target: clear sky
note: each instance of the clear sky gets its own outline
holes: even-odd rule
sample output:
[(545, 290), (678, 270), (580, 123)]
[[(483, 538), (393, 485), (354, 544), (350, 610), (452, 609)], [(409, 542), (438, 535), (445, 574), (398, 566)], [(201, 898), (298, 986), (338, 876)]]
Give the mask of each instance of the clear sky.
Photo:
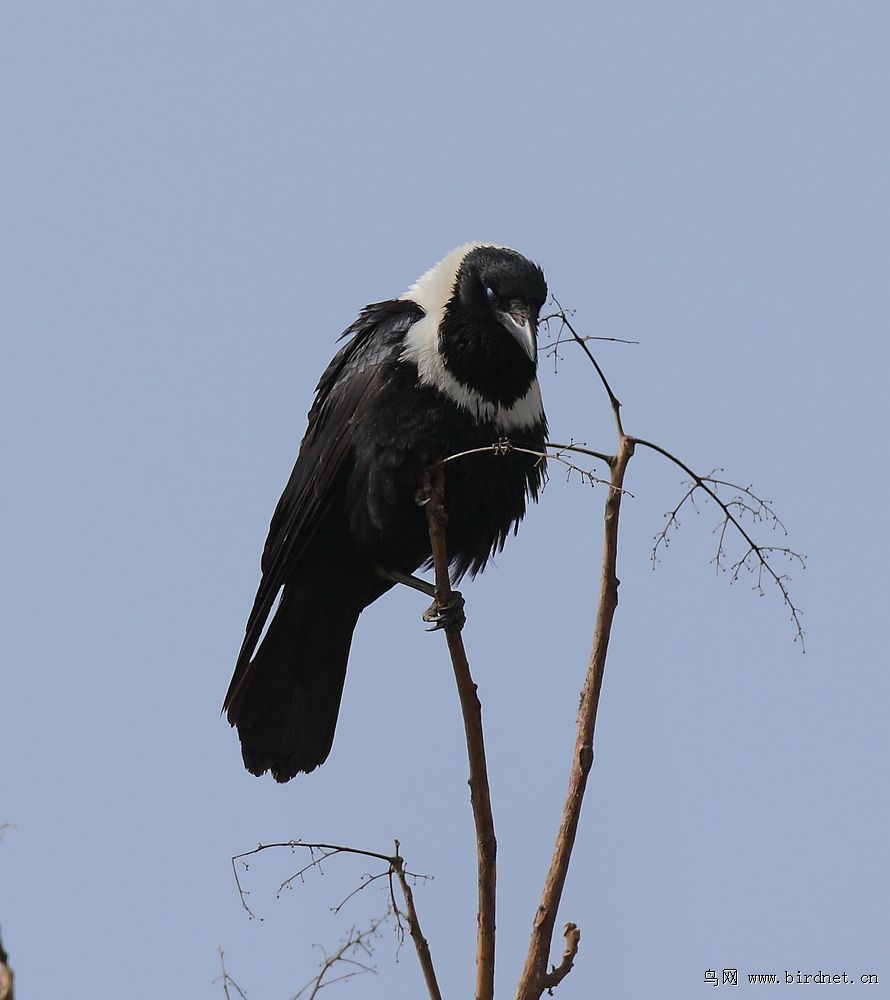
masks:
[[(412, 869), (436, 876), (416, 896), (447, 996), (469, 996), (474, 928), (474, 865), (462, 735), (443, 638), (424, 634), (418, 594), (393, 593), (360, 619), (333, 756), (321, 770), (282, 787), (244, 772), (235, 735), (218, 714), (255, 588), (267, 522), (293, 461), (317, 377), (362, 304), (395, 295), (451, 248), (471, 238), (504, 242), (535, 258), (584, 333), (641, 341), (597, 346), (632, 433), (658, 440), (703, 472), (717, 466), (774, 500), (809, 568), (790, 571), (807, 632), (803, 657), (779, 598), (713, 573), (714, 511), (691, 512), (654, 574), (648, 561), (653, 537), (682, 491), (681, 476), (650, 454), (631, 464), (620, 547), (621, 598), (601, 706), (594, 767), (561, 918), (582, 928), (580, 959), (560, 997), (687, 998), (706, 990), (704, 971), (879, 974), (868, 996), (888, 995), (888, 872), (887, 451), (890, 9), (885, 2), (412, 3), (35, 1), (0, 8), (0, 95), (3, 129), (0, 267), (3, 653), (0, 678), (0, 822), (12, 823), (0, 843), (0, 924), (23, 998), (221, 997), (217, 948), (250, 998), (287, 998), (314, 973), (319, 951), (387, 906), (379, 884), (332, 913), (368, 865), (334, 862), (277, 900), (274, 890), (301, 859), (267, 855), (245, 875), (260, 922), (248, 920), (233, 885), (229, 856), (271, 839), (335, 840), (386, 852), (396, 836)], [(500, 853), (498, 991), (508, 997), (521, 964), (563, 794), (596, 591), (603, 491), (568, 482), (556, 467), (547, 491), (495, 567), (464, 589), (470, 619), (465, 635), (485, 709)], [(542, 386), (554, 437), (613, 447), (608, 409), (583, 360), (569, 351), (558, 371), (542, 361)], [(421, 996), (415, 957), (386, 930), (375, 950), (379, 973), (342, 987), (343, 996)]]

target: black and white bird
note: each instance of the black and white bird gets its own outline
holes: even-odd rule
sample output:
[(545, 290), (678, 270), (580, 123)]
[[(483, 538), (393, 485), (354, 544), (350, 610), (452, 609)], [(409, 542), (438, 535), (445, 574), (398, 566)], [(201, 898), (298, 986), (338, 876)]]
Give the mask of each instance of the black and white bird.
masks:
[[(443, 458), (505, 440), (541, 454), (547, 428), (536, 371), (537, 322), (548, 291), (541, 269), (512, 248), (472, 242), (457, 248), (417, 280), (401, 297), (369, 305), (342, 336), (349, 338), (321, 377), (294, 468), (273, 516), (262, 558), (262, 576), (224, 706), (229, 722), (238, 729), (246, 769), (259, 776), (268, 770), (281, 783), (324, 762), (331, 750), (353, 633), (361, 612), (394, 585), (388, 573), (409, 574), (431, 559), (426, 514), (417, 499), (427, 467)], [(504, 454), (476, 453), (446, 464), (447, 544), (454, 579), (479, 572), (524, 517), (528, 496), (536, 500), (546, 472), (539, 457), (511, 450)]]

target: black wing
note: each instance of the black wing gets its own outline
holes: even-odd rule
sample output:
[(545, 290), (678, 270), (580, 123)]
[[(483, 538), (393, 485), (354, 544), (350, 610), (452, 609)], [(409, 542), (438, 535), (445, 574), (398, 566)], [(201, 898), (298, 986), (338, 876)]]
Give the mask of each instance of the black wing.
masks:
[(375, 391), (385, 363), (400, 352), (406, 330), (425, 314), (417, 304), (409, 300), (391, 300), (367, 306), (342, 336), (352, 338), (334, 357), (319, 381), (314, 402), (308, 414), (308, 424), (294, 468), (273, 515), (261, 562), (262, 577), (246, 627), (246, 633), (224, 704), (226, 710), (247, 673), (253, 655), (279, 593), (317, 531), (336, 491), (334, 485), (351, 458), (353, 418), (369, 395)]

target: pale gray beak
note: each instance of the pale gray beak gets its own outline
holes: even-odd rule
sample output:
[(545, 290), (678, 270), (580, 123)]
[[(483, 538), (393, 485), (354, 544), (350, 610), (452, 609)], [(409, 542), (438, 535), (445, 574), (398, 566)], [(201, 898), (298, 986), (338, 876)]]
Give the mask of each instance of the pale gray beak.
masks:
[(531, 360), (536, 363), (537, 348), (536, 341), (536, 324), (532, 324), (530, 313), (527, 306), (519, 302), (511, 304), (510, 308), (506, 311), (496, 310), (496, 315), (499, 321), (518, 342)]

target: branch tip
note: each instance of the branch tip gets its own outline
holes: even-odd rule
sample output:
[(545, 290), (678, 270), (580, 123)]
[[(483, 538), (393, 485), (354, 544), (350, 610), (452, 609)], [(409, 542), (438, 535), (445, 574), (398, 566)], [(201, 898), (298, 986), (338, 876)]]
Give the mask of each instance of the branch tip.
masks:
[(581, 934), (577, 925), (572, 922), (567, 922), (564, 927), (565, 947), (561, 962), (558, 966), (554, 965), (543, 979), (542, 985), (549, 995), (553, 995), (553, 990), (569, 973), (572, 969), (578, 952)]

